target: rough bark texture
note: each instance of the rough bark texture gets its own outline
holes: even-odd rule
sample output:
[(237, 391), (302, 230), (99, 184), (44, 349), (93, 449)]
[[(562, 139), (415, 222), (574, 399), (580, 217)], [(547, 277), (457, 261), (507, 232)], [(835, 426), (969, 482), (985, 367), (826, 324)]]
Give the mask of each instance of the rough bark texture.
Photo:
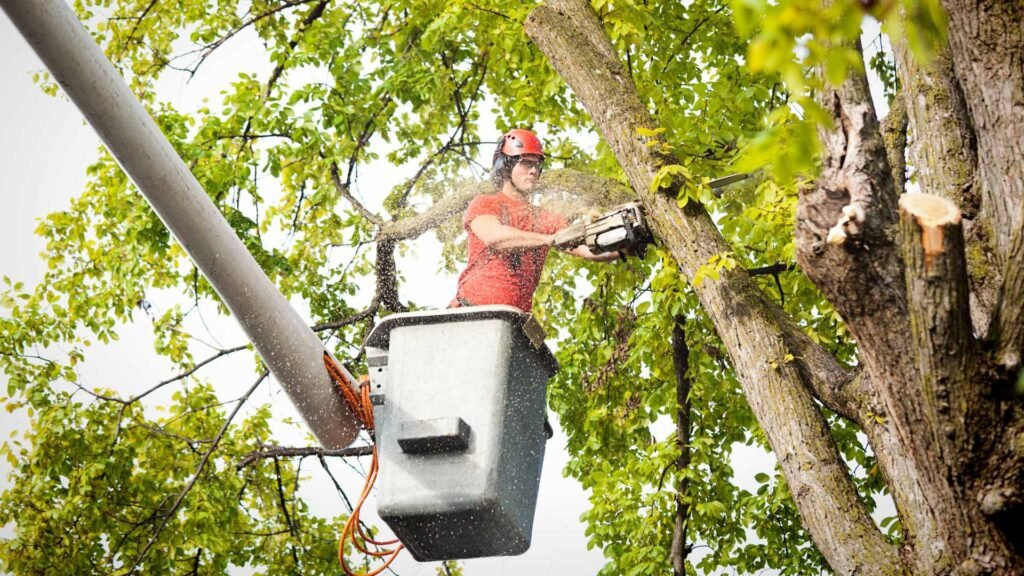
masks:
[(918, 371), (922, 376), (921, 390), (924, 413), (933, 428), (940, 423), (944, 426), (934, 442), (943, 460), (956, 466), (972, 453), (958, 453), (958, 447), (968, 447), (970, 434), (966, 420), (948, 417), (955, 407), (960, 414), (970, 413), (966, 407), (982, 400), (974, 396), (979, 388), (969, 385), (970, 369), (968, 362), (975, 346), (968, 314), (968, 301), (963, 239), (960, 213), (953, 202), (936, 196), (917, 194), (903, 197), (900, 203), (902, 250), (905, 263), (911, 330), (915, 349), (937, 352), (917, 355)]
[[(885, 541), (859, 501), (847, 471), (836, 450), (825, 422), (803, 380), (801, 361), (785, 362), (786, 355), (792, 353), (786, 336), (802, 339), (798, 330), (783, 330), (778, 323), (785, 320), (779, 310), (753, 284), (745, 271), (733, 269), (716, 280), (706, 280), (694, 288), (730, 354), (747, 397), (780, 462), (806, 526), (830, 564), (840, 573), (899, 574), (903, 570), (894, 548)], [(600, 22), (587, 2), (566, 0), (539, 7), (526, 20), (527, 31), (587, 108), (649, 214), (655, 231), (672, 253), (683, 274), (689, 279), (714, 255), (731, 251), (702, 206), (692, 202), (681, 210), (674, 200), (675, 189), (654, 195), (648, 189), (659, 168), (673, 162), (639, 139), (638, 128), (654, 129), (653, 120), (639, 101), (634, 85), (622, 66)]]
[[(946, 251), (928, 256), (936, 262), (910, 258), (923, 248), (921, 235), (905, 225), (901, 234), (895, 225), (895, 200), (899, 192), (863, 75), (853, 74), (841, 85), (821, 92), (821, 102), (833, 115), (833, 126), (819, 132), (824, 146), (823, 170), (813, 189), (800, 196), (797, 219), (798, 262), (840, 312), (857, 341), (870, 386), (868, 398), (878, 399), (880, 426), (861, 418), (900, 511), (905, 541), (900, 554), (912, 571), (920, 573), (969, 572), (974, 569), (1011, 574), (1020, 570), (1020, 555), (978, 506), (980, 457), (990, 453), (997, 439), (988, 431), (998, 419), (998, 407), (979, 368), (968, 312), (968, 285), (959, 216), (953, 234), (939, 237)], [(942, 144), (917, 143), (919, 154), (935, 154), (934, 162), (952, 146), (950, 135)], [(912, 125), (917, 116), (917, 129), (937, 121), (918, 109), (910, 113)], [(970, 189), (959, 185), (947, 195), (961, 203), (969, 198)], [(934, 186), (945, 186), (952, 175), (936, 169), (931, 175)], [(910, 81), (906, 95), (911, 102), (921, 87)], [(983, 326), (988, 315), (982, 307), (979, 314)], [(966, 125), (948, 120), (943, 128)]]
[(905, 91), (899, 91), (892, 100), (889, 111), (882, 125), (882, 130), (887, 154), (895, 189), (901, 193), (905, 190), (907, 180), (906, 171), (907, 132), (909, 123), (906, 101)]
[[(843, 317), (860, 348), (861, 372), (850, 375), (753, 285), (745, 271), (735, 269), (693, 287), (726, 347), (748, 400), (781, 464), (806, 528), (833, 569), (840, 574), (1024, 574), (1021, 514), (1024, 510), (1024, 428), (1020, 399), (1011, 394), (1024, 347), (1024, 242), (1021, 224), (1024, 117), (1021, 2), (980, 4), (950, 0), (953, 68), (938, 60), (913, 83), (903, 77), (915, 167), (927, 166), (921, 185), (953, 200), (955, 217), (940, 226), (923, 225), (918, 209), (897, 210), (902, 183), (900, 128), (894, 116), (889, 139), (884, 138), (862, 73), (852, 72), (843, 84), (818, 93), (833, 122), (819, 133), (824, 147), (822, 176), (799, 197), (796, 231), (799, 264)], [(678, 186), (652, 194), (649, 186), (659, 169), (673, 162), (639, 134), (655, 127), (596, 15), (584, 0), (552, 0), (529, 15), (526, 29), (589, 112), (647, 210), (654, 230), (688, 279), (714, 255), (731, 251), (703, 207), (693, 201), (680, 210), (674, 199)], [(864, 427), (900, 514), (904, 539), (898, 551), (883, 539), (858, 500), (814, 399)], [(989, 286), (977, 281), (979, 266), (996, 264), (998, 281)], [(965, 235), (960, 213), (976, 218), (978, 232)], [(987, 247), (993, 258), (971, 262), (970, 251)], [(903, 55), (900, 70), (905, 76), (914, 64)]]
[(1010, 250), (1014, 232), (1022, 227), (1024, 198), (1024, 114), (1024, 3), (1020, 0), (945, 0), (943, 4), (949, 16), (949, 40), (954, 69), (962, 87), (974, 132), (977, 138), (977, 154), (982, 161), (977, 172), (982, 185), (983, 217), (992, 228), (994, 241), (1001, 262), (1005, 262)]

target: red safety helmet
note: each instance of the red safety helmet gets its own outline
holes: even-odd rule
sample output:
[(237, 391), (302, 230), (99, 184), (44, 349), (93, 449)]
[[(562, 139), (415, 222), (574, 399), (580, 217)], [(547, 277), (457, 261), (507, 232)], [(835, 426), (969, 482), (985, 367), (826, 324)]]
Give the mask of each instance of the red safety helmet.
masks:
[(492, 161), (492, 178), (496, 185), (501, 186), (504, 180), (510, 178), (511, 170), (515, 163), (517, 157), (525, 155), (537, 155), (543, 161), (545, 157), (540, 139), (531, 131), (523, 129), (513, 129), (502, 135), (497, 144)]

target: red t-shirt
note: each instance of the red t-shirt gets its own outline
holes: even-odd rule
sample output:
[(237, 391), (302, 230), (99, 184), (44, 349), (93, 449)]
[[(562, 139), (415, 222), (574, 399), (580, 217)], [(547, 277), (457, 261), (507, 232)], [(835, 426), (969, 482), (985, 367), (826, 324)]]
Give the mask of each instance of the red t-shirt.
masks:
[(501, 224), (524, 230), (547, 234), (552, 234), (568, 225), (566, 219), (554, 213), (537, 208), (526, 202), (521, 202), (501, 193), (480, 195), (473, 199), (466, 210), (463, 223), (468, 235), (468, 267), (460, 274), (456, 299), (452, 305), (461, 304), (459, 300), (475, 305), (501, 304), (514, 306), (528, 312), (531, 308), (533, 294), (537, 286), (546, 258), (548, 247), (507, 251), (490, 250), (471, 230), (470, 223), (479, 216), (490, 215), (496, 216)]

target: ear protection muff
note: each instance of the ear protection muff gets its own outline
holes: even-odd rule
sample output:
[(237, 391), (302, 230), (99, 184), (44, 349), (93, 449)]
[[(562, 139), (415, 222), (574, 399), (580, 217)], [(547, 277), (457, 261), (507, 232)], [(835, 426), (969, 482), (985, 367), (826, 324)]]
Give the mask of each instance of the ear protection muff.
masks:
[(492, 170), (491, 175), (492, 181), (496, 186), (500, 187), (506, 179), (510, 178), (513, 164), (511, 161), (512, 159), (506, 156), (502, 151), (504, 145), (505, 135), (497, 142), (495, 151), (492, 160)]

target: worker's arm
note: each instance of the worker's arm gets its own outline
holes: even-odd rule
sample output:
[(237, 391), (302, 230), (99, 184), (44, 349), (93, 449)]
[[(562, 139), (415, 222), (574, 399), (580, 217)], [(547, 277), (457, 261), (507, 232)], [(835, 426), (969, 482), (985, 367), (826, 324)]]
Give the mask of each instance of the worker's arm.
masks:
[(608, 262), (620, 259), (621, 255), (618, 251), (604, 252), (596, 255), (587, 245), (581, 245), (573, 249), (565, 252), (587, 260), (598, 262)]
[(501, 224), (497, 216), (485, 214), (478, 216), (471, 221), (469, 226), (471, 230), (487, 247), (499, 250), (510, 250), (534, 248), (552, 245), (554, 236), (547, 234), (522, 230), (514, 227)]

